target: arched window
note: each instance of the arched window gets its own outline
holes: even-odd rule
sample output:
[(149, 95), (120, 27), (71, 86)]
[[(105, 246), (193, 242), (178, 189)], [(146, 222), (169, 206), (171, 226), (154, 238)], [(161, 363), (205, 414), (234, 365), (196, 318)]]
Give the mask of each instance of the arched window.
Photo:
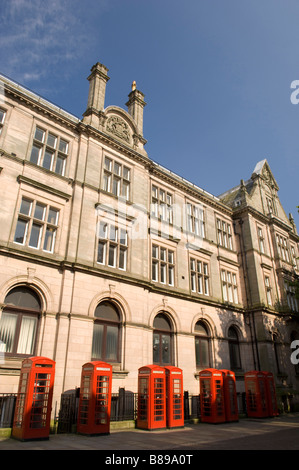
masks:
[(240, 351), (239, 344), (239, 340), (237, 331), (235, 327), (230, 327), (228, 331), (228, 338), (229, 348), (230, 362), (231, 368), (232, 370), (241, 369)]
[(2, 312), (0, 322), (0, 350), (10, 356), (20, 355), (25, 356), (34, 354), (36, 342), (39, 315), (41, 311), (41, 305), (39, 296), (31, 289), (24, 286), (20, 286), (12, 289), (7, 295), (4, 301), (5, 307)]
[(173, 361), (173, 335), (172, 326), (167, 316), (163, 313), (159, 313), (154, 319), (153, 348), (153, 363), (160, 365), (172, 365)]
[(211, 367), (210, 348), (210, 339), (208, 330), (206, 326), (203, 322), (199, 321), (195, 324), (195, 345), (196, 367), (199, 368), (207, 368)]
[(108, 362), (120, 362), (120, 316), (116, 307), (111, 302), (105, 301), (98, 305), (95, 311), (95, 319), (93, 331), (92, 354), (92, 360), (100, 360)]

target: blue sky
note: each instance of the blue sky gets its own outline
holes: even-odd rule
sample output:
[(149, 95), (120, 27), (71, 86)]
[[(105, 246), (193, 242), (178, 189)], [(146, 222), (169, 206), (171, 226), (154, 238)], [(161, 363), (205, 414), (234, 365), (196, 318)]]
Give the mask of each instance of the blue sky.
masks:
[(280, 188), (279, 195), (287, 215), (292, 212), (299, 231), (299, 217), (296, 207), (299, 203), (298, 179), (299, 171), (299, 104), (291, 103), (291, 83), (299, 78), (299, 2), (294, 0), (121, 0), (0, 0), (1, 41), (0, 72), (17, 81), (80, 118), (86, 108), (88, 89), (87, 77), (93, 64), (99, 61), (109, 69), (105, 106), (116, 105), (125, 108), (132, 81), (136, 80), (138, 89), (144, 93), (147, 104), (144, 111), (144, 136), (147, 140), (146, 149), (150, 158), (217, 196), (250, 177), (257, 162), (266, 158)]

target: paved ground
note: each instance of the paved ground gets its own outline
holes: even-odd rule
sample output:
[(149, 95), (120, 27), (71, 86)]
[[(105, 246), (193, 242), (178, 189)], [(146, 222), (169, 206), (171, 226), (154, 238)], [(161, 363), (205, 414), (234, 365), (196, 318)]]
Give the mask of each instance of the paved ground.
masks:
[[(187, 424), (184, 428), (158, 431), (147, 431), (135, 429), (125, 430), (113, 430), (110, 435), (94, 436), (85, 436), (74, 434), (62, 434), (50, 435), (48, 440), (23, 442), (12, 439), (0, 439), (0, 450), (100, 450), (105, 458), (120, 458), (124, 455), (139, 456), (152, 454), (152, 460), (161, 452), (161, 456), (166, 450), (169, 455), (175, 455), (188, 459), (191, 454), (193, 459), (200, 454), (195, 451), (211, 450), (299, 450), (299, 413), (291, 413), (268, 419), (242, 419), (238, 422), (212, 425), (204, 423), (194, 424)], [(129, 461), (125, 464), (131, 464), (134, 468), (139, 466)], [(116, 464), (124, 462), (113, 461), (103, 462)]]

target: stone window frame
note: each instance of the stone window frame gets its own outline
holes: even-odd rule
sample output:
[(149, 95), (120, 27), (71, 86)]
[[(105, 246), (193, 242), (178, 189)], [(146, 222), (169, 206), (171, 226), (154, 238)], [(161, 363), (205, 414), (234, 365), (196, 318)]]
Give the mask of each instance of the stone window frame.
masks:
[(56, 174), (61, 176), (65, 176), (66, 170), (66, 163), (69, 156), (69, 152), (70, 142), (58, 134), (60, 133), (53, 132), (40, 125), (36, 125), (33, 138), (30, 154), (30, 162)]
[(131, 180), (132, 170), (131, 166), (116, 159), (108, 155), (104, 155), (103, 166), (102, 190), (116, 197), (122, 198), (128, 201), (130, 200), (131, 188)]
[(235, 304), (239, 304), (239, 299), (238, 284), (237, 280), (238, 276), (237, 272), (223, 268), (221, 268), (220, 276), (221, 278), (221, 282), (223, 301), (226, 303)]
[(173, 214), (174, 194), (170, 191), (153, 182), (151, 188), (151, 216), (158, 218), (161, 220), (170, 224), (173, 224)]
[[(55, 205), (48, 202), (44, 202), (40, 199), (35, 199), (23, 194), (19, 206), (18, 215), (14, 235), (14, 243), (27, 247), (49, 253), (54, 253), (59, 225), (58, 225), (60, 218), (60, 210)], [(22, 241), (17, 241), (17, 229), (22, 226), (24, 227), (22, 234)], [(47, 250), (49, 242), (51, 244), (51, 248)], [(35, 234), (37, 238), (34, 244)], [(48, 235), (52, 234), (51, 237)]]
[(233, 251), (233, 241), (232, 224), (226, 220), (223, 219), (219, 217), (216, 217), (216, 222), (217, 238), (219, 246), (220, 246), (227, 249), (231, 251)]
[[(128, 254), (129, 244), (127, 227), (123, 227), (109, 221), (103, 220), (99, 220), (99, 228), (97, 244), (97, 263), (106, 266), (126, 271), (128, 267)], [(100, 244), (102, 248), (100, 252)]]
[(160, 244), (156, 242), (152, 242), (151, 251), (151, 278), (152, 282), (156, 282), (165, 285), (173, 287), (175, 286), (175, 249)]
[(190, 280), (191, 292), (207, 296), (210, 296), (210, 266), (208, 261), (198, 258), (194, 256), (190, 256)]

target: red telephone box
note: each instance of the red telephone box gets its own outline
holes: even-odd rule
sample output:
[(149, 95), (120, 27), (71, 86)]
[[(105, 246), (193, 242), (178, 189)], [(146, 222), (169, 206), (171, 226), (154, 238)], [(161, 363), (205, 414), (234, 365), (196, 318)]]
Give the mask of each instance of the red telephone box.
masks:
[(184, 417), (183, 384), (183, 373), (181, 369), (173, 366), (165, 366), (166, 376), (166, 420), (168, 428), (179, 427), (184, 427)]
[(44, 357), (32, 357), (27, 359), (23, 360), (20, 375), (18, 393), (15, 410), (12, 433), (12, 437), (23, 441), (28, 440), (45, 439), (49, 439), (54, 379), (55, 373), (55, 361)]
[(223, 374), (223, 382), (224, 396), (225, 414), (227, 422), (238, 421), (239, 419), (238, 411), (237, 396), (236, 390), (235, 375), (233, 371), (227, 370), (220, 370)]
[(278, 412), (276, 394), (274, 378), (273, 374), (270, 372), (264, 372), (266, 379), (266, 390), (267, 400), (268, 412), (268, 416), (278, 416)]
[(112, 377), (112, 366), (102, 361), (96, 361), (87, 363), (82, 366), (78, 416), (77, 425), (77, 433), (92, 435), (101, 434), (110, 434), (110, 428), (111, 397)]
[(266, 377), (264, 373), (260, 371), (250, 371), (244, 374), (247, 408), (247, 415), (250, 417), (255, 417), (260, 418), (268, 416), (267, 395), (267, 390)]
[(210, 369), (205, 369), (199, 373), (200, 389), (201, 417), (202, 422), (214, 423), (218, 423), (225, 422), (224, 394), (223, 385), (223, 375), (221, 371), (212, 368)]
[(154, 429), (161, 429), (166, 427), (166, 392), (165, 369), (159, 366), (153, 365), (149, 365), (139, 368), (138, 373), (138, 403), (137, 426), (139, 428), (151, 430)]

